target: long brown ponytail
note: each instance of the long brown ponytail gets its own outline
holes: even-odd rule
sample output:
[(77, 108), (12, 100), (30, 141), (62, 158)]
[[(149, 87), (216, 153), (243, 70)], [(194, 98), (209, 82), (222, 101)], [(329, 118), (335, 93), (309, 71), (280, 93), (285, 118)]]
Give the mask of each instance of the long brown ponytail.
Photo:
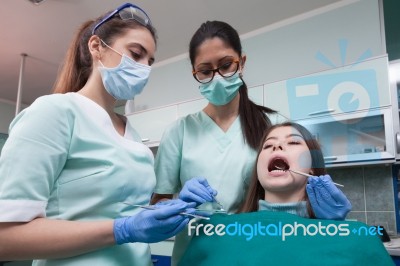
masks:
[(66, 54), (62, 68), (58, 76), (55, 84), (53, 88), (53, 93), (58, 93), (75, 92), (80, 90), (84, 86), (88, 79), (92, 70), (92, 59), (87, 44), (90, 37), (90, 27), (95, 21), (86, 21), (80, 28), (74, 38)]

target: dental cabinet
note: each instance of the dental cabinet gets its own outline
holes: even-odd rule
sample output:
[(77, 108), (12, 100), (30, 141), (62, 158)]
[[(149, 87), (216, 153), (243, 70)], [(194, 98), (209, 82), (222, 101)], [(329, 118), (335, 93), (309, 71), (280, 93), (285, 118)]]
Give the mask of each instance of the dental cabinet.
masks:
[[(399, 116), (397, 98), (397, 92), (390, 88), (389, 83), (388, 60), (387, 56), (379, 56), (332, 69), (281, 81), (257, 86), (249, 88), (249, 97), (256, 103), (276, 110), (285, 117), (301, 124), (308, 128), (321, 144), (328, 167), (383, 163), (393, 163), (398, 155), (400, 139), (398, 122)], [(128, 120), (137, 131), (149, 147), (157, 147), (166, 127), (179, 118), (191, 113), (199, 111), (207, 105), (207, 101), (201, 98), (162, 107), (136, 112), (128, 116)]]
[(264, 105), (279, 110), (283, 115), (305, 126), (318, 139), (321, 144), (327, 166), (332, 167), (347, 165), (356, 165), (394, 162), (397, 155), (397, 141), (395, 132), (398, 132), (398, 123), (397, 100), (392, 103), (392, 98), (397, 96), (397, 92), (393, 93), (389, 85), (388, 62), (387, 56), (380, 56), (363, 61), (306, 76), (299, 77), (264, 85)]
[(391, 105), (391, 95), (389, 87), (388, 60), (386, 55), (367, 60), (320, 72), (305, 76), (297, 77), (265, 85), (264, 104), (274, 109), (278, 110), (285, 116), (293, 120), (311, 119), (323, 116), (333, 116), (337, 114), (371, 109), (383, 107)]
[[(139, 111), (127, 115), (128, 121), (139, 134), (146, 145), (153, 148), (159, 145), (162, 135), (165, 129), (176, 120), (189, 114), (200, 111), (207, 105), (208, 101), (203, 98), (196, 99), (156, 108)], [(263, 86), (256, 86), (249, 89), (249, 98), (258, 104), (263, 105)]]
[(167, 126), (176, 120), (177, 116), (177, 105), (172, 105), (164, 107), (158, 108), (136, 112), (130, 115), (127, 115), (127, 120), (139, 134), (142, 139), (142, 142), (149, 146), (149, 147), (158, 146), (162, 136), (163, 132)]
[(354, 113), (345, 113), (336, 115), (333, 117), (321, 117), (316, 119), (296, 121), (304, 126), (318, 139), (321, 144), (326, 164), (331, 167), (349, 163), (358, 164), (365, 164), (389, 162), (393, 162), (396, 155), (396, 151), (394, 143), (392, 121), (393, 121), (391, 109), (386, 107), (381, 109), (362, 111)]

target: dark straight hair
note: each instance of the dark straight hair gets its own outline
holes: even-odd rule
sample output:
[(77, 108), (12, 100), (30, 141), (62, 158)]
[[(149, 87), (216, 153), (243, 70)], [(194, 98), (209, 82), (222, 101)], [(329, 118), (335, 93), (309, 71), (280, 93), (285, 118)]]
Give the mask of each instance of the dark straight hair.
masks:
[[(312, 162), (312, 167), (313, 175), (318, 176), (327, 174), (326, 170), (323, 156), (320, 145), (319, 143), (307, 129), (301, 125), (293, 122), (285, 122), (283, 123), (274, 125), (264, 132), (264, 134), (259, 144), (256, 162), (254, 167), (252, 176), (245, 200), (241, 207), (238, 211), (238, 213), (247, 212), (253, 212), (258, 211), (258, 205), (260, 199), (265, 199), (265, 191), (258, 179), (257, 170), (257, 164), (259, 156), (263, 148), (264, 143), (269, 134), (275, 129), (281, 127), (291, 127), (296, 129), (303, 137), (307, 146), (310, 151)], [(315, 218), (315, 214), (313, 212), (306, 192), (304, 200), (307, 202), (307, 210), (310, 218)]]
[[(89, 50), (88, 43), (89, 40), (92, 35), (92, 30), (108, 13), (101, 16), (94, 20), (89, 20), (82, 24), (78, 30), (67, 52), (60, 72), (53, 87), (53, 93), (58, 93), (77, 92), (85, 85), (92, 71), (92, 57)], [(130, 29), (134, 29), (144, 27), (148, 29), (152, 35), (155, 42), (157, 38), (155, 30), (151, 25), (144, 26), (132, 19), (127, 20), (123, 20), (116, 16), (109, 20), (96, 29), (95, 35), (99, 36), (99, 38), (109, 45), (112, 45), (116, 38), (123, 35)]]
[[(256, 149), (264, 131), (272, 125), (272, 124), (266, 113), (273, 113), (277, 112), (265, 106), (258, 105), (249, 99), (247, 86), (242, 77), (243, 84), (239, 90), (240, 95), (239, 110), (242, 132), (245, 140), (248, 145), (254, 149)], [(199, 29), (194, 34), (189, 45), (189, 55), (193, 70), (194, 68), (194, 62), (197, 55), (197, 51), (199, 47), (206, 39), (219, 38), (229, 47), (236, 51), (241, 59), (242, 53), (242, 48), (239, 35), (235, 29), (227, 23), (219, 21), (207, 21), (201, 25)]]

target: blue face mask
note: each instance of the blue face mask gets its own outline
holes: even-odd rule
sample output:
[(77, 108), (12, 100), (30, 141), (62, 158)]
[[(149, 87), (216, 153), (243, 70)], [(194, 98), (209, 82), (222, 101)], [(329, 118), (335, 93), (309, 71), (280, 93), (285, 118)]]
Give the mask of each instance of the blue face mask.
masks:
[(200, 92), (209, 102), (217, 106), (225, 105), (226, 104), (233, 100), (233, 99), (237, 94), (239, 89), (243, 83), (238, 72), (231, 77), (227, 78), (218, 75), (214, 77), (212, 81), (206, 84), (202, 84), (199, 86)]
[(102, 41), (104, 44), (117, 53), (122, 56), (121, 61), (119, 65), (113, 68), (107, 68), (100, 62), (103, 66), (98, 68), (100, 72), (104, 86), (107, 92), (117, 100), (131, 100), (137, 95), (141, 93), (148, 80), (151, 69), (151, 67), (137, 62), (132, 59), (124, 54), (118, 52), (106, 44)]

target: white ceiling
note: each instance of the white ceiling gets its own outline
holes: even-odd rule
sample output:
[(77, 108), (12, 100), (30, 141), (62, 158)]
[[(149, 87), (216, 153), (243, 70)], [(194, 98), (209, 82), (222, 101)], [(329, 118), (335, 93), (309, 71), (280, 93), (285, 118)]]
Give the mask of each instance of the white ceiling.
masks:
[[(38, 97), (50, 93), (59, 67), (62, 61), (73, 34), (81, 23), (90, 18), (94, 18), (107, 11), (115, 8), (126, 1), (120, 0), (46, 0), (40, 5), (35, 5), (26, 0), (0, 0), (0, 100), (16, 102), (21, 58), (21, 53), (27, 53), (23, 83), (22, 103), (29, 104)], [(340, 1), (339, 0), (194, 0), (134, 0), (133, 2), (146, 10), (158, 32), (158, 47), (156, 55), (156, 63), (182, 54), (186, 53), (191, 36), (201, 23), (207, 20), (221, 20), (229, 23), (238, 30), (239, 34), (243, 34), (291, 17)]]

